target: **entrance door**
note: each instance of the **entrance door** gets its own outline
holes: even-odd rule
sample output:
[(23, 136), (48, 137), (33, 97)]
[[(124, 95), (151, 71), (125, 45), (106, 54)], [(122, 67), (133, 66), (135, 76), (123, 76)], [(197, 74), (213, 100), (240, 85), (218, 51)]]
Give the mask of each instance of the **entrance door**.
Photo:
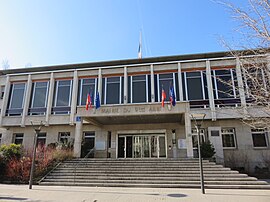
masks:
[(134, 136), (126, 135), (122, 135), (118, 137), (118, 158), (162, 158), (160, 157), (166, 158), (166, 142), (165, 135), (157, 134), (141, 134), (139, 135), (132, 135)]
[[(88, 156), (88, 158), (94, 158), (94, 153), (92, 149), (95, 147), (95, 132), (85, 132), (83, 133), (84, 137), (84, 138), (81, 149), (81, 158), (84, 158), (87, 154)], [(89, 155), (88, 153), (91, 151), (91, 152)]]
[(126, 137), (120, 137), (119, 135), (118, 140), (118, 158), (125, 158), (125, 143)]

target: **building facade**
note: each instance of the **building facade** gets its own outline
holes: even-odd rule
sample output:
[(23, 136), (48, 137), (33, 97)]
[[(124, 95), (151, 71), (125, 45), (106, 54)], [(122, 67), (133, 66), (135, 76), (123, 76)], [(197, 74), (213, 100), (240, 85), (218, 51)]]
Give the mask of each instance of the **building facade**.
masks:
[[(244, 167), (249, 170), (265, 166), (265, 156), (270, 156), (268, 132), (267, 128), (254, 128), (242, 123), (243, 114), (248, 104), (248, 85), (241, 71), (239, 59), (229, 56), (227, 52), (212, 53), (137, 59), (55, 66), (5, 70), (1, 71), (0, 81), (1, 89), (1, 112), (0, 116), (1, 134), (1, 144), (18, 143), (29, 149), (33, 148), (34, 132), (32, 124), (37, 124), (41, 122), (45, 125), (38, 136), (38, 143), (46, 145), (61, 141), (74, 141), (74, 157), (83, 157), (94, 147), (95, 151), (92, 157), (99, 158), (192, 158), (197, 156), (197, 134), (190, 114), (206, 114), (200, 133), (203, 141), (208, 140), (215, 146), (217, 162), (226, 164), (233, 167)], [(170, 87), (175, 92), (176, 106), (171, 105), (170, 98)], [(163, 89), (166, 95), (165, 106), (161, 105)], [(98, 94), (101, 106), (96, 110), (95, 103)], [(86, 107), (87, 97), (90, 97), (91, 105), (87, 111)], [(257, 112), (259, 110), (252, 107), (251, 111)]]

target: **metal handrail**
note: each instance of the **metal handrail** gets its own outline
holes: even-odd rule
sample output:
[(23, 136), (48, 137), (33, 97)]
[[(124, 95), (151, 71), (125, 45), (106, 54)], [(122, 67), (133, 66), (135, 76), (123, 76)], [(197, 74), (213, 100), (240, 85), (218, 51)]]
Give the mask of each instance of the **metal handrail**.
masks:
[(80, 159), (81, 160), (77, 163), (76, 164), (74, 170), (74, 183), (75, 185), (75, 181), (77, 172), (77, 168), (85, 159), (89, 157), (90, 154), (94, 151), (95, 151), (95, 147), (93, 147), (85, 156), (84, 158)]
[(57, 168), (59, 167), (59, 165), (63, 162), (58, 162), (56, 166), (52, 169), (43, 177), (38, 181), (38, 184), (42, 183), (40, 182), (42, 181), (50, 174)]

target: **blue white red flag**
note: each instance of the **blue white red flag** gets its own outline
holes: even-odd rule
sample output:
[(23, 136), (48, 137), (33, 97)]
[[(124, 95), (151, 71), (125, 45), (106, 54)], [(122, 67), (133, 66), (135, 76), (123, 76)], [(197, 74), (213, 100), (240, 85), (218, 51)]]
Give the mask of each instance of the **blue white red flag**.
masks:
[(99, 92), (97, 92), (95, 102), (95, 107), (96, 109), (100, 108), (100, 103)]
[(170, 88), (170, 102), (172, 106), (175, 106), (176, 104), (176, 99), (175, 95), (174, 88), (172, 85)]

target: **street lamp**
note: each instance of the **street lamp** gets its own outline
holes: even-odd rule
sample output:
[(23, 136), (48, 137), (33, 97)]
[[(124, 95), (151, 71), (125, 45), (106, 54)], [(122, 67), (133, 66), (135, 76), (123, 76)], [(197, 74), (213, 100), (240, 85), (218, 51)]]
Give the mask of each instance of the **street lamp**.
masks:
[(33, 148), (32, 157), (32, 161), (30, 174), (29, 185), (29, 189), (32, 189), (33, 180), (35, 165), (36, 149), (37, 139), (38, 135), (40, 132), (43, 125), (42, 120), (38, 125), (34, 125), (32, 121), (31, 120), (31, 124), (35, 132), (34, 141)]
[(197, 131), (198, 145), (199, 164), (200, 168), (200, 176), (201, 188), (202, 194), (205, 194), (204, 182), (203, 167), (201, 152), (200, 146), (201, 147), (200, 131), (202, 123), (206, 115), (207, 114), (192, 114), (190, 115), (194, 122), (195, 127)]

